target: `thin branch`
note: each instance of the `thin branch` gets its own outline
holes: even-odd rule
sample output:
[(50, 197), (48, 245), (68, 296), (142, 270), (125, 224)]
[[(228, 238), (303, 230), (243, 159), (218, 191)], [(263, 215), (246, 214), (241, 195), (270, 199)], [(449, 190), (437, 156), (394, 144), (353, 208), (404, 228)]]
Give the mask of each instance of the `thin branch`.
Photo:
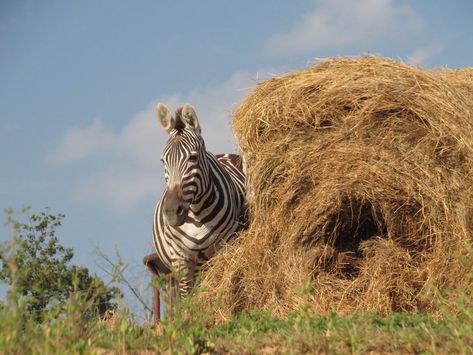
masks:
[(152, 314), (153, 312), (139, 294), (130, 282), (125, 278), (124, 273), (126, 269), (130, 266), (121, 262), (116, 264), (107, 256), (101, 251), (99, 247), (96, 247), (95, 250), (96, 253), (112, 267), (112, 271), (105, 270), (106, 268), (99, 266), (101, 269), (113, 278), (111, 282), (115, 280), (119, 282), (124, 283), (134, 295), (142, 305), (144, 309)]

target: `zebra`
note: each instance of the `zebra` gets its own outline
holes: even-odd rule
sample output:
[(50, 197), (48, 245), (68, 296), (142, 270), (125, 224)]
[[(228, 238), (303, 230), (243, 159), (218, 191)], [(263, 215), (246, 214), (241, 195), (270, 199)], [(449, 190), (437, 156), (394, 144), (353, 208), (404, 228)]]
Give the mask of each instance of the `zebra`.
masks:
[(214, 155), (206, 150), (196, 112), (192, 105), (186, 104), (178, 108), (174, 116), (166, 105), (159, 103), (156, 108), (156, 113), (159, 124), (169, 137), (161, 157), (165, 172), (166, 188), (154, 211), (153, 240), (156, 253), (156, 264), (160, 273), (169, 274), (173, 269), (179, 277), (176, 281), (180, 295), (188, 294), (194, 285), (196, 274), (209, 259), (227, 243), (231, 242), (239, 230), (246, 226), (245, 183), (242, 160), (239, 155), (231, 154)]

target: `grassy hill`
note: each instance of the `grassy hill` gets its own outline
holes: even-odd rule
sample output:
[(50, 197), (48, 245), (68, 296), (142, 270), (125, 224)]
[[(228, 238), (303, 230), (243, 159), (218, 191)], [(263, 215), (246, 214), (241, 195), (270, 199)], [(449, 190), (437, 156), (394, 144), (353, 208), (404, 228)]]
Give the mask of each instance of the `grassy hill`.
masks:
[(471, 353), (473, 349), (473, 308), (470, 293), (457, 294), (453, 302), (438, 297), (445, 312), (436, 319), (429, 315), (400, 313), (393, 313), (384, 318), (370, 313), (338, 315), (334, 312), (326, 317), (315, 313), (311, 307), (305, 307), (282, 318), (273, 317), (270, 311), (253, 310), (231, 318), (219, 324), (213, 324), (209, 316), (198, 310), (197, 306), (185, 299), (173, 318), (165, 319), (157, 325), (137, 323), (123, 307), (107, 317), (88, 319), (84, 317), (87, 303), (81, 301), (80, 296), (73, 298), (60, 309), (51, 309), (45, 321), (40, 324), (31, 319), (24, 312), (22, 299), (4, 305), (0, 315), (0, 352), (6, 354), (51, 353), (103, 354), (110, 353), (186, 353), (190, 354), (211, 353), (230, 353), (234, 354), (251, 353), (402, 353)]

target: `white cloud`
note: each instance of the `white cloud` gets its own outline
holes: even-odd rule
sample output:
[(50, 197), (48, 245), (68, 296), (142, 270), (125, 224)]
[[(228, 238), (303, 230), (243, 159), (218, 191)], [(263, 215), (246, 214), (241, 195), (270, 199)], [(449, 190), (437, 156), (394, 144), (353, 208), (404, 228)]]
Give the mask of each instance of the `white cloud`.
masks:
[(79, 161), (93, 162), (100, 156), (106, 163), (103, 167), (84, 170), (85, 176), (78, 176), (74, 188), (77, 199), (84, 201), (104, 201), (119, 210), (126, 210), (134, 207), (139, 203), (152, 196), (157, 197), (163, 185), (163, 178), (159, 158), (167, 138), (166, 134), (161, 130), (155, 119), (154, 109), (157, 102), (164, 102), (171, 108), (176, 109), (178, 105), (188, 102), (195, 106), (200, 122), (204, 139), (208, 150), (217, 153), (234, 151), (234, 141), (230, 126), (230, 112), (255, 84), (247, 72), (237, 72), (225, 82), (205, 88), (192, 90), (188, 93), (177, 93), (160, 96), (141, 112), (137, 114), (120, 130), (116, 132), (106, 127), (102, 121), (97, 119), (84, 128), (72, 128), (65, 133), (54, 150), (46, 158), (47, 162), (59, 167), (72, 165)]
[(408, 4), (397, 4), (392, 0), (361, 0), (357, 1), (345, 0), (320, 0), (315, 2), (316, 8), (309, 12), (286, 33), (276, 35), (268, 40), (265, 47), (267, 52), (275, 54), (294, 54), (311, 52), (325, 47), (346, 48), (347, 46), (368, 45), (379, 42), (394, 41), (398, 38), (412, 35), (422, 27), (422, 21)]
[(435, 55), (443, 51), (445, 46), (440, 43), (420, 48), (415, 50), (412, 54), (407, 57), (406, 61), (408, 64), (417, 66), (421, 65), (425, 65), (428, 60)]
[(59, 148), (48, 154), (47, 161), (53, 164), (64, 164), (83, 159), (98, 150), (101, 150), (111, 145), (114, 138), (113, 135), (106, 131), (102, 123), (99, 119), (95, 119), (87, 128), (73, 128), (67, 131), (61, 140)]
[(155, 166), (141, 169), (134, 167), (128, 169), (125, 167), (116, 167), (110, 166), (92, 173), (84, 178), (82, 182), (75, 187), (77, 200), (84, 202), (95, 201), (102, 201), (114, 208), (115, 210), (125, 212), (134, 207), (147, 198), (153, 196), (157, 197), (162, 186), (160, 170), (158, 167), (158, 162), (154, 162)]

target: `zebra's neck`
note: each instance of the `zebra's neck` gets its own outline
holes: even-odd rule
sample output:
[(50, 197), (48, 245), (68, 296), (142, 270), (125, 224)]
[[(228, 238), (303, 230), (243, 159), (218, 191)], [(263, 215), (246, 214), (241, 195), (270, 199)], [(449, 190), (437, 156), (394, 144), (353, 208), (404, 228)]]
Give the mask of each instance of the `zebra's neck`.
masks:
[(224, 185), (231, 185), (232, 183), (230, 177), (215, 156), (211, 153), (207, 152), (206, 156), (208, 169), (208, 174), (203, 181), (207, 182), (202, 187), (202, 192), (194, 198), (190, 208), (195, 219), (199, 222), (201, 218), (205, 218), (214, 205), (216, 200), (223, 198)]

